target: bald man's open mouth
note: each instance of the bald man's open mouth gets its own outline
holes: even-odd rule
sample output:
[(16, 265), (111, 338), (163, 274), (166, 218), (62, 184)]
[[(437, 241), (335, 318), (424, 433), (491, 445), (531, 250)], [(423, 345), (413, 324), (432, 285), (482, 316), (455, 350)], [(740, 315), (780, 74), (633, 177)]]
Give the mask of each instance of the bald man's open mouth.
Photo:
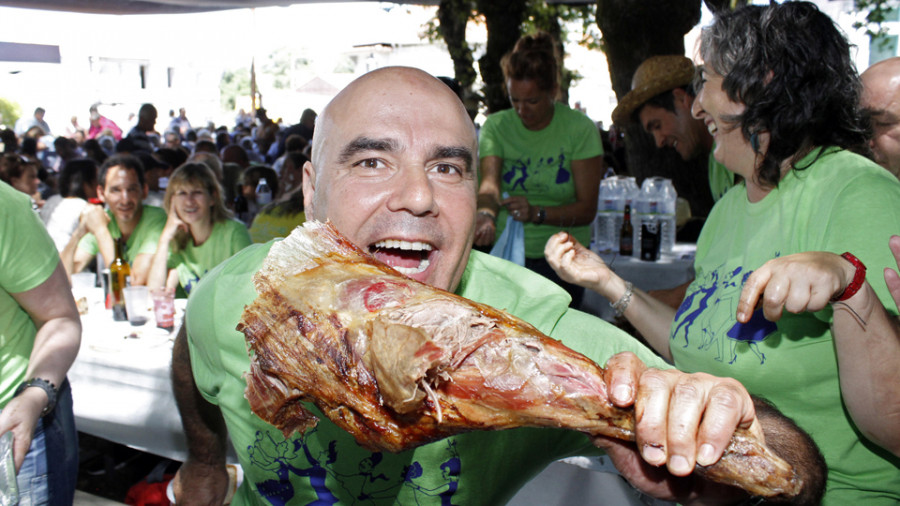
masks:
[(369, 251), (380, 261), (390, 266), (406, 276), (413, 276), (423, 272), (430, 266), (430, 256), (433, 250), (430, 244), (418, 241), (409, 241), (394, 239), (378, 241), (369, 247)]

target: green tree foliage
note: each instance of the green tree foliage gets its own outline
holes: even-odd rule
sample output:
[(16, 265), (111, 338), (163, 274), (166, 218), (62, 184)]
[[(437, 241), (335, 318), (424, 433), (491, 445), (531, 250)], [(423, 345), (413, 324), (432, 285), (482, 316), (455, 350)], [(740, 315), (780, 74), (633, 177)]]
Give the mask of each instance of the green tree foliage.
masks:
[(267, 80), (271, 80), (271, 86), (275, 89), (290, 89), (292, 86), (292, 77), (296, 71), (309, 66), (309, 59), (294, 55), (291, 49), (284, 47), (276, 50), (267, 56), (267, 57), (260, 67), (260, 74), (265, 75)]
[(232, 111), (236, 109), (237, 101), (238, 97), (250, 95), (250, 73), (249, 68), (241, 68), (237, 69), (225, 71), (222, 76), (219, 87), (220, 91), (220, 102), (223, 110)]
[[(499, 63), (501, 56), (511, 49), (521, 34), (544, 30), (554, 35), (560, 42), (560, 54), (564, 54), (564, 44), (573, 41), (592, 49), (600, 48), (600, 38), (594, 15), (594, 7), (589, 5), (568, 6), (557, 4), (549, 4), (544, 0), (515, 0), (500, 3), (488, 0), (441, 0), (436, 18), (427, 24), (425, 32), (430, 41), (443, 40), (454, 62), (455, 78), (461, 85), (465, 96), (482, 101), (489, 111), (501, 110), (510, 106), (505, 95)], [(472, 89), (477, 75), (475, 71), (473, 54), (478, 48), (469, 45), (465, 39), (466, 24), (471, 21), (488, 25), (488, 39), (483, 55), (478, 61), (483, 87), (480, 94)], [(562, 83), (563, 96), (567, 96), (567, 89), (581, 77), (575, 70), (563, 68)]]
[(19, 104), (13, 101), (0, 97), (0, 124), (12, 129), (14, 125), (21, 115), (21, 108)]
[(889, 16), (896, 16), (896, 10), (898, 6), (897, 0), (854, 0), (854, 7), (856, 11), (862, 12), (866, 12), (865, 21), (853, 23), (854, 28), (860, 29), (865, 28), (866, 32), (873, 41), (879, 41), (883, 45), (888, 43), (887, 32), (883, 25), (884, 22), (889, 20)]

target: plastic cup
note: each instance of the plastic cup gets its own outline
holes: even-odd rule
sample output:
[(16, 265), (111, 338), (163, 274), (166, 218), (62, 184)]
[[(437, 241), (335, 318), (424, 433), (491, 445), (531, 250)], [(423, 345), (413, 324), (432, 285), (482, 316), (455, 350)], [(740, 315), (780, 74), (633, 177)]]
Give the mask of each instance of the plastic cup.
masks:
[(72, 289), (74, 293), (83, 295), (88, 293), (95, 287), (96, 279), (96, 275), (92, 272), (82, 272), (78, 273), (72, 274)]
[(170, 330), (174, 327), (174, 322), (175, 306), (174, 302), (175, 298), (174, 293), (168, 292), (164, 289), (156, 289), (151, 292), (151, 296), (153, 300), (154, 314), (157, 327)]
[(149, 311), (150, 304), (149, 291), (146, 286), (131, 286), (123, 288), (123, 291), (128, 319), (132, 326), (138, 326), (143, 325), (148, 321), (150, 316)]

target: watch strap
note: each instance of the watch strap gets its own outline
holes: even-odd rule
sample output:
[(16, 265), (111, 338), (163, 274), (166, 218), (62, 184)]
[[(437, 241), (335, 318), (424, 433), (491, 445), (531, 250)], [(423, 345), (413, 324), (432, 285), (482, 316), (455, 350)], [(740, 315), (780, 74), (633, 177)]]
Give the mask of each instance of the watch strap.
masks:
[(26, 389), (32, 387), (37, 387), (44, 390), (48, 397), (48, 403), (41, 413), (41, 418), (53, 411), (57, 403), (57, 389), (54, 384), (49, 381), (42, 378), (35, 377), (20, 384), (13, 395), (17, 396), (20, 394)]

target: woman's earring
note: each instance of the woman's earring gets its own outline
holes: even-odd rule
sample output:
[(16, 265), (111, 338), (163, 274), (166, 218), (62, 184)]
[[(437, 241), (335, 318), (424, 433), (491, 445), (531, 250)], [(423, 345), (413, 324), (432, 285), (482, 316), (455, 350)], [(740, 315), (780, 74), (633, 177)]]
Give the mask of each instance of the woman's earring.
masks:
[(750, 134), (749, 141), (754, 152), (758, 154), (760, 146), (759, 143), (759, 137), (758, 132), (753, 132), (755, 133)]

